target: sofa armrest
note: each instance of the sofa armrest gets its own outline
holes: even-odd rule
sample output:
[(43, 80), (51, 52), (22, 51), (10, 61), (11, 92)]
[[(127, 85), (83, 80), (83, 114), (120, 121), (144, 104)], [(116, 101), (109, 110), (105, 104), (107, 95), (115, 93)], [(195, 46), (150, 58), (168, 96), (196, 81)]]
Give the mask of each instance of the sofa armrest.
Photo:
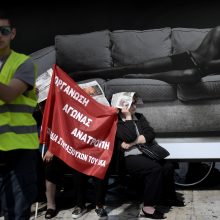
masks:
[(34, 64), (36, 64), (37, 68), (37, 70), (38, 76), (42, 74), (44, 72), (50, 68), (52, 68), (56, 61), (55, 48), (54, 46), (51, 46), (44, 48), (40, 50), (33, 52), (35, 53), (30, 54), (31, 59), (33, 60)]

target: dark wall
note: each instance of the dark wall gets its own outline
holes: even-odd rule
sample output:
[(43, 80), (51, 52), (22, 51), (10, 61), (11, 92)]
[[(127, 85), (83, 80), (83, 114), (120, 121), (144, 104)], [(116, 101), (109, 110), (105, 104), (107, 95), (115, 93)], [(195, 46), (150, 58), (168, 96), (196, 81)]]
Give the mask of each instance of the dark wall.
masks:
[(174, 27), (181, 27), (204, 28), (216, 26), (220, 24), (220, 3), (216, 2), (191, 2), (191, 3), (182, 1), (180, 2), (172, 3), (168, 1), (147, 1), (139, 3), (135, 1), (129, 2), (118, 2), (107, 1), (87, 3), (83, 2), (73, 5), (61, 0), (59, 2), (51, 4), (51, 6), (43, 7), (43, 4), (39, 2), (35, 7), (26, 7), (31, 5), (29, 5), (13, 7), (13, 11), (16, 18), (17, 26), (17, 36), (12, 45), (15, 50), (26, 53), (28, 54), (44, 47), (54, 44), (54, 36), (60, 34), (77, 34), (106, 29), (112, 30), (121, 29), (145, 29), (165, 27), (167, 26)]

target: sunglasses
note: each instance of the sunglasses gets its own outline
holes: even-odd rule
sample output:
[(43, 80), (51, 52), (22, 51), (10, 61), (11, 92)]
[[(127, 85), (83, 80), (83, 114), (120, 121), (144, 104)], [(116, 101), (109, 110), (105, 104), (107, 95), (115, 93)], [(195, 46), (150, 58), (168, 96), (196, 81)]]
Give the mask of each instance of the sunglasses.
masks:
[(2, 36), (9, 36), (7, 35), (11, 34), (12, 30), (13, 29), (9, 26), (0, 26), (0, 32)]

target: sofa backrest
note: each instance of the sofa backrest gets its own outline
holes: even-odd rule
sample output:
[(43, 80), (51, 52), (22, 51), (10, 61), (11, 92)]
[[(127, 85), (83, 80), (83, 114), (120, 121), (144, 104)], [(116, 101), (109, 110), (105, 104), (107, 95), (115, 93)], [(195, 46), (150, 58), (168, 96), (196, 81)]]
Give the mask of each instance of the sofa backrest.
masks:
[(154, 58), (171, 55), (172, 49), (171, 40), (170, 35), (171, 37), (171, 28), (166, 27), (159, 29), (153, 29), (140, 31), (136, 30), (122, 30), (112, 31), (111, 34), (112, 49), (111, 50), (113, 61), (114, 66), (122, 66), (132, 64), (137, 64), (145, 62), (147, 60)]
[(55, 38), (56, 62), (61, 68), (67, 72), (73, 72), (79, 70), (97, 69), (102, 68), (106, 68), (112, 66), (112, 60), (110, 48), (110, 33), (107, 29), (102, 31), (100, 31), (82, 34), (76, 35), (57, 35)]
[(39, 72), (45, 71), (55, 62), (64, 70), (69, 73), (79, 70), (84, 70), (106, 68), (110, 67), (141, 63), (145, 61), (156, 57), (167, 56), (187, 50), (187, 49), (192, 50), (198, 47), (202, 40), (211, 28), (202, 29), (190, 28), (172, 28), (166, 27), (161, 29), (139, 30), (117, 30), (113, 31), (105, 30), (82, 34), (64, 35), (57, 35), (55, 38), (55, 45), (43, 49), (31, 54), (35, 63), (39, 66)]
[(211, 28), (202, 29), (192, 28), (173, 28), (172, 31), (171, 37), (173, 52), (173, 54), (179, 53), (183, 52), (187, 50), (195, 50), (200, 44), (204, 38), (211, 29)]
[(68, 35), (58, 35), (55, 37), (56, 63), (63, 69), (68, 72), (72, 72), (80, 70), (85, 70), (105, 68), (116, 66), (120, 66), (145, 62), (147, 60), (154, 58), (165, 56), (182, 52), (186, 50), (192, 50), (196, 49), (211, 28), (202, 29), (190, 28), (176, 28), (164, 27), (166, 28), (143, 30), (122, 30), (108, 31), (110, 30), (97, 31), (89, 33)]

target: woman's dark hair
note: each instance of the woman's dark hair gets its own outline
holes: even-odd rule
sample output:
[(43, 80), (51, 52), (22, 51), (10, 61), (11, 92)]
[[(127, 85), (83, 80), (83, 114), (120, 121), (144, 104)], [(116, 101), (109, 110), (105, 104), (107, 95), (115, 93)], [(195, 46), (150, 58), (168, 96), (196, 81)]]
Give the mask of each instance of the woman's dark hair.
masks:
[(135, 92), (133, 98), (135, 101), (138, 101), (139, 97), (138, 93)]
[(3, 9), (3, 11), (1, 8), (0, 13), (0, 19), (5, 19), (9, 21), (11, 27), (15, 27), (13, 16), (12, 17), (12, 12), (11, 11), (7, 9)]

